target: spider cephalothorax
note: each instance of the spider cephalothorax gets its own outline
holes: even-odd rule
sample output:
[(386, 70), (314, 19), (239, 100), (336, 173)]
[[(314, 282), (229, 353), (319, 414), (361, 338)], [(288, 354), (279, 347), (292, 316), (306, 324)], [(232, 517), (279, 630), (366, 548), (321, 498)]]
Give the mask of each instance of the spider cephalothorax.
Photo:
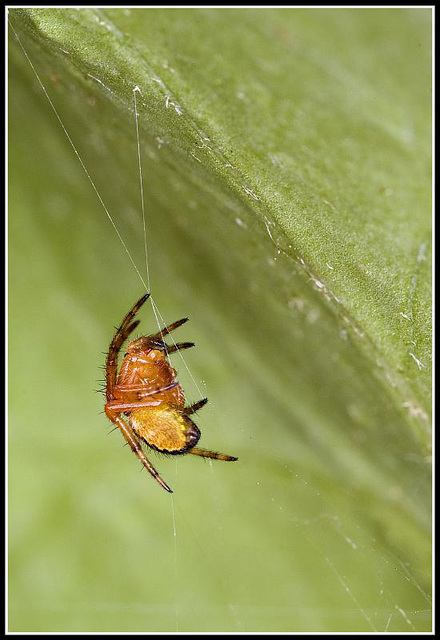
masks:
[[(150, 294), (145, 294), (126, 315), (121, 325), (117, 330), (109, 348), (106, 363), (106, 397), (105, 414), (120, 430), (133, 451), (150, 473), (166, 491), (172, 492), (146, 457), (141, 446), (142, 442), (159, 452), (167, 454), (190, 454), (227, 461), (236, 461), (235, 457), (195, 447), (201, 435), (199, 429), (189, 416), (204, 406), (208, 402), (205, 398), (185, 408), (185, 397), (183, 391), (176, 378), (177, 373), (168, 360), (168, 354), (194, 346), (194, 343), (180, 343), (168, 346), (163, 339), (172, 331), (186, 322), (187, 318), (177, 321), (153, 335), (143, 336), (129, 343), (118, 373), (118, 355), (123, 344), (140, 322), (133, 319)], [(126, 416), (126, 420), (120, 417), (121, 412)]]

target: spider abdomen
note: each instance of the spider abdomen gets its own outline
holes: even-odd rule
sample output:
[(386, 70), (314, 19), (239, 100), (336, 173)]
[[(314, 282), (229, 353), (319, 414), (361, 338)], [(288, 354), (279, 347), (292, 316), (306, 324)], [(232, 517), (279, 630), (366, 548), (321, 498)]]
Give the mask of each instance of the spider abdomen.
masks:
[(174, 407), (168, 404), (164, 404), (156, 408), (135, 410), (131, 413), (129, 419), (130, 424), (135, 432), (147, 445), (156, 450), (164, 453), (175, 454), (184, 453), (196, 445), (201, 435), (199, 429), (191, 419), (180, 412)]

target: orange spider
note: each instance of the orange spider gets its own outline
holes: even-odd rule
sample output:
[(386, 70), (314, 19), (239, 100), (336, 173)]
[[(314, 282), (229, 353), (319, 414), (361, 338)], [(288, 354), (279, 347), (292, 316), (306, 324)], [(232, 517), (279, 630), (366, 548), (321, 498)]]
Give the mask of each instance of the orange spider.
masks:
[[(106, 397), (105, 412), (107, 416), (120, 430), (133, 451), (148, 471), (165, 490), (173, 493), (144, 454), (141, 444), (143, 442), (156, 451), (166, 454), (183, 454), (188, 453), (204, 457), (227, 461), (236, 461), (235, 457), (195, 447), (201, 434), (199, 429), (189, 416), (193, 414), (208, 402), (205, 398), (185, 408), (185, 394), (176, 379), (176, 370), (172, 368), (167, 358), (169, 354), (192, 347), (195, 343), (179, 343), (169, 347), (163, 340), (166, 335), (186, 322), (188, 318), (181, 319), (164, 328), (156, 334), (141, 337), (129, 343), (118, 374), (118, 356), (123, 343), (138, 325), (140, 320), (133, 321), (135, 316), (150, 294), (145, 294), (127, 314), (117, 330), (109, 348), (106, 361)], [(128, 420), (120, 418), (122, 412)]]

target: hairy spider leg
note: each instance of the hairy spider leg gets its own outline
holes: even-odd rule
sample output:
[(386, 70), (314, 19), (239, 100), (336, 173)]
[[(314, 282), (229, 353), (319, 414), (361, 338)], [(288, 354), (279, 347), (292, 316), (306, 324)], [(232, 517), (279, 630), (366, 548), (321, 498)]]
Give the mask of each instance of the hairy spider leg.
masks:
[(188, 318), (183, 318), (165, 327), (152, 337), (154, 339), (161, 339), (185, 323), (190, 319)]
[[(157, 401), (153, 400), (142, 400), (130, 403), (125, 403), (122, 401), (112, 400), (107, 402), (105, 406), (113, 411), (124, 412), (129, 410), (130, 411), (143, 408), (155, 407), (162, 402), (161, 400)], [(150, 391), (142, 394), (144, 397), (157, 395), (165, 391), (169, 390), (178, 386), (178, 382), (176, 381), (164, 387)]]
[(166, 346), (166, 350), (168, 355), (181, 350), (190, 348), (196, 345), (195, 344), (195, 343), (190, 342), (186, 342), (184, 343), (177, 343), (173, 345), (169, 346), (170, 345), (164, 345)]
[[(187, 451), (187, 453), (207, 458), (215, 459), (225, 461), (235, 461), (239, 458), (231, 456), (227, 454), (219, 453), (197, 447), (193, 447)], [(183, 409), (182, 413), (186, 415), (192, 415), (204, 406), (208, 402), (208, 398), (204, 398), (199, 401)]]
[(130, 412), (134, 411), (138, 409), (147, 408), (151, 408), (159, 406), (162, 402), (161, 400), (157, 401), (152, 400), (146, 401), (138, 401), (130, 403), (116, 400), (106, 402), (106, 407), (113, 411), (117, 411), (119, 413), (128, 411)]
[(139, 321), (131, 322), (139, 310), (149, 297), (149, 292), (138, 300), (129, 312), (125, 316), (119, 328), (117, 329), (110, 346), (107, 357), (106, 364), (107, 400), (111, 400), (114, 398), (113, 394), (113, 390), (117, 380), (117, 374), (118, 358), (121, 347), (127, 338), (138, 325)]
[(186, 415), (191, 415), (198, 411), (200, 409), (208, 402), (208, 398), (204, 398), (199, 401), (183, 409), (183, 413)]
[(138, 385), (140, 386), (132, 385), (116, 385), (113, 390), (118, 393), (118, 395), (130, 394), (136, 392), (143, 397), (145, 397), (153, 395), (167, 391), (176, 387), (179, 385), (178, 381), (174, 381), (167, 386), (146, 391), (144, 385)]
[[(141, 399), (149, 396), (153, 393), (150, 391), (145, 391), (145, 387), (139, 386), (130, 387), (128, 384), (127, 386), (118, 386), (114, 387), (114, 390), (117, 391), (118, 396), (131, 396), (133, 393), (137, 393), (140, 400)], [(179, 383), (177, 381), (174, 383), (166, 387), (159, 389), (154, 389), (153, 394), (163, 393), (163, 391), (167, 391), (178, 386)], [(123, 397), (122, 397), (120, 401), (123, 402)], [(110, 402), (114, 402), (117, 400), (112, 400)]]
[(108, 418), (117, 425), (133, 452), (142, 463), (147, 470), (160, 485), (169, 493), (173, 493), (172, 489), (167, 485), (160, 475), (146, 457), (139, 442), (132, 431), (125, 422), (118, 416), (118, 412), (115, 413), (106, 405), (105, 411)]
[(203, 457), (215, 459), (225, 461), (234, 461), (238, 460), (238, 458), (226, 454), (220, 453), (215, 452), (196, 447), (191, 448), (186, 453), (196, 455)]
[[(152, 336), (152, 340), (159, 340), (163, 341), (163, 338), (179, 327), (185, 323), (190, 319), (187, 318), (183, 318), (167, 326), (161, 330), (156, 334)], [(166, 352), (167, 356), (173, 353), (195, 346), (195, 343), (189, 342), (176, 343), (171, 346), (163, 342), (163, 347)]]

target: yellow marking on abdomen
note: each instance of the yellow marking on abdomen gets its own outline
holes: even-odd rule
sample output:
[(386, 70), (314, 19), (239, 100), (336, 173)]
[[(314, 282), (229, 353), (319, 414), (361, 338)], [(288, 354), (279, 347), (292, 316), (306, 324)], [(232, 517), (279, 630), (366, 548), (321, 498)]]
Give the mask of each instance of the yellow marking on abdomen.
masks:
[(157, 408), (134, 410), (130, 416), (130, 422), (136, 434), (140, 437), (148, 444), (162, 451), (177, 452), (187, 448), (188, 444), (186, 433), (188, 428), (182, 416), (173, 408), (168, 405), (163, 405)]

